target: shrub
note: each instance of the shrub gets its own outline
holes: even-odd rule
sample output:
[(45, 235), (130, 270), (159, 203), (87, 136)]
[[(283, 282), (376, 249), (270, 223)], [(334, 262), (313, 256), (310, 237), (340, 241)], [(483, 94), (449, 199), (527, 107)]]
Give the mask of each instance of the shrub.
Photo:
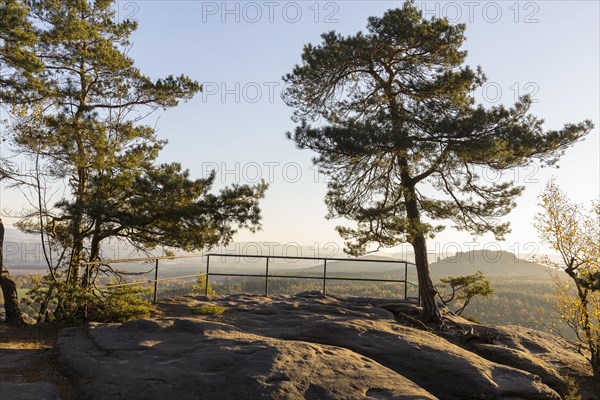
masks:
[(141, 318), (150, 314), (152, 304), (144, 298), (150, 293), (150, 288), (145, 288), (137, 286), (125, 286), (121, 287), (109, 288), (102, 292), (101, 296), (91, 303), (92, 308), (88, 310), (88, 318), (95, 321), (102, 322), (124, 322), (133, 319)]
[[(199, 273), (197, 281), (197, 285), (192, 285), (192, 290), (201, 294), (205, 294), (206, 292), (207, 278), (206, 274)], [(215, 296), (216, 292), (208, 282), (208, 289), (207, 294), (210, 296)]]
[(444, 289), (451, 292), (449, 295), (443, 296), (443, 291), (439, 290), (440, 297), (445, 305), (446, 305), (455, 300), (462, 301), (462, 306), (454, 312), (458, 315), (460, 315), (468, 305), (473, 297), (478, 296), (487, 297), (494, 293), (490, 282), (481, 271), (477, 271), (475, 274), (444, 278), (439, 280), (442, 284), (439, 289)]
[(137, 286), (109, 287), (104, 289), (86, 288), (68, 283), (58, 275), (56, 280), (49, 276), (35, 279), (25, 301), (28, 306), (35, 308), (38, 313), (38, 322), (43, 320), (50, 321), (55, 321), (63, 325), (78, 325), (85, 321), (108, 322), (124, 322), (128, 320), (147, 316), (151, 309), (151, 303), (144, 298), (149, 294), (150, 289)]
[(201, 306), (193, 309), (190, 311), (194, 314), (201, 315), (220, 315), (224, 313), (227, 309), (228, 308), (216, 305), (203, 305)]

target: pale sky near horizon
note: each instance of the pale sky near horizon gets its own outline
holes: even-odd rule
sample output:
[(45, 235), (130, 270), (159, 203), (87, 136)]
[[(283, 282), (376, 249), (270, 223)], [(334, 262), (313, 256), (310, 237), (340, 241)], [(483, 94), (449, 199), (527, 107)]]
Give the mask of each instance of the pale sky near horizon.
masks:
[[(364, 29), (369, 15), (381, 16), (386, 9), (400, 7), (402, 1), (259, 1), (255, 2), (165, 1), (119, 1), (119, 19), (129, 16), (140, 21), (130, 53), (142, 71), (154, 78), (184, 73), (204, 84), (205, 91), (175, 109), (154, 114), (151, 123), (157, 122), (159, 137), (170, 140), (159, 161), (179, 161), (196, 177), (204, 176), (215, 167), (217, 171), (217, 188), (231, 182), (252, 183), (261, 177), (271, 183), (263, 204), (263, 230), (255, 234), (240, 232), (235, 239), (241, 241), (294, 242), (304, 244), (342, 242), (333, 228), (341, 221), (326, 221), (324, 199), (326, 188), (324, 177), (317, 174), (310, 161), (312, 153), (296, 149), (293, 142), (285, 138), (285, 132), (293, 129), (292, 112), (279, 97), (283, 85), (281, 78), (299, 62), (303, 44), (320, 42), (319, 34), (332, 30), (348, 35)], [(566, 123), (591, 119), (596, 126), (586, 139), (569, 149), (559, 163), (561, 169), (543, 170), (532, 168), (506, 172), (503, 176), (526, 186), (525, 192), (517, 201), (518, 207), (505, 219), (511, 222), (513, 232), (496, 245), (492, 235), (477, 238), (477, 242), (527, 256), (539, 242), (533, 225), (533, 215), (539, 211), (536, 198), (552, 175), (576, 202), (588, 203), (600, 195), (600, 87), (600, 10), (598, 1), (486, 1), (428, 2), (416, 1), (426, 16), (446, 16), (453, 22), (467, 23), (465, 48), (469, 53), (467, 63), (472, 66), (481, 65), (489, 80), (484, 93), (475, 93), (476, 98), (485, 105), (512, 104), (517, 94), (530, 93), (537, 102), (531, 112), (546, 120), (545, 128), (556, 129)], [(470, 250), (471, 235), (448, 228), (429, 244), (430, 249), (444, 250), (452, 243), (453, 249)], [(2, 210), (20, 208), (21, 200), (2, 187)]]

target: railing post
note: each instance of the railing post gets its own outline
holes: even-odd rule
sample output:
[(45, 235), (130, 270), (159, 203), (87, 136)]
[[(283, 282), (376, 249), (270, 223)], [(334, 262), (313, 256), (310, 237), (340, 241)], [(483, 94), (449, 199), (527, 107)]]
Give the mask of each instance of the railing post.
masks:
[(323, 288), (322, 293), (323, 291), (323, 297), (326, 297), (326, 289), (327, 271), (327, 259), (324, 259), (324, 263), (323, 280)]
[(157, 303), (157, 299), (158, 281), (158, 269), (159, 261), (157, 258), (155, 261), (155, 273), (154, 284), (153, 303), (155, 304)]
[(209, 274), (210, 258), (210, 254), (208, 254), (207, 257), (206, 273), (205, 280), (205, 296), (208, 296), (209, 282)]
[(405, 266), (405, 270), (404, 287), (404, 299), (407, 300), (407, 288), (408, 284), (407, 275), (407, 262), (404, 262)]
[(266, 264), (265, 283), (265, 296), (269, 296), (268, 287), (269, 267), (269, 257), (267, 257), (266, 260)]

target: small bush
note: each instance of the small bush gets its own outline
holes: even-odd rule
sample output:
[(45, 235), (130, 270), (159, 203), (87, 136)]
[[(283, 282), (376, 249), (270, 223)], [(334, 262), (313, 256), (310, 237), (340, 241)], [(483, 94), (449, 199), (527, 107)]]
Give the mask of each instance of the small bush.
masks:
[(48, 276), (34, 279), (26, 303), (38, 313), (38, 321), (55, 321), (61, 325), (80, 325), (85, 321), (108, 322), (121, 322), (146, 316), (150, 313), (151, 303), (143, 298), (148, 296), (150, 289), (137, 286), (111, 287), (104, 289), (85, 288), (66, 283), (62, 276), (55, 280)]
[[(198, 277), (197, 281), (197, 285), (192, 285), (192, 290), (201, 294), (204, 295), (206, 292), (207, 279), (206, 274), (199, 274)], [(216, 292), (208, 282), (208, 290), (207, 294), (210, 296), (215, 296)]]
[(481, 271), (477, 271), (475, 274), (451, 277), (440, 279), (441, 285), (438, 285), (438, 293), (443, 303), (447, 305), (454, 301), (462, 302), (462, 306), (453, 313), (461, 315), (470, 302), (472, 298), (478, 296), (487, 297), (494, 293), (493, 289), (490, 282)]
[(150, 292), (150, 288), (144, 288), (137, 286), (126, 286), (124, 287), (108, 288), (97, 301), (92, 303), (93, 307), (88, 314), (88, 318), (101, 322), (125, 322), (129, 320), (145, 317), (150, 313), (151, 307), (151, 303), (144, 299)]
[(220, 306), (216, 305), (203, 305), (199, 307), (193, 309), (190, 311), (194, 314), (201, 315), (220, 315), (227, 311), (227, 308), (225, 307)]

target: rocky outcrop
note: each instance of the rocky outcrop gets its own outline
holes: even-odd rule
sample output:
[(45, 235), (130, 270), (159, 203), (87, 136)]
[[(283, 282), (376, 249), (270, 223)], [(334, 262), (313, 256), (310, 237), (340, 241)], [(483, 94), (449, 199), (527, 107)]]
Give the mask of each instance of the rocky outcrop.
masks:
[(139, 320), (120, 325), (95, 325), (82, 329), (67, 329), (62, 333), (59, 343), (61, 361), (69, 375), (74, 378), (81, 397), (88, 399), (241, 399), (365, 399), (436, 399), (411, 381), (372, 360), (344, 348), (293, 341), (285, 341), (241, 332), (230, 325), (184, 318), (162, 318), (155, 320)]
[[(535, 337), (538, 333), (517, 328), (485, 327), (457, 318), (443, 333), (425, 330), (400, 322), (393, 316), (413, 312), (416, 306), (406, 303), (389, 304), (371, 299), (345, 299), (323, 298), (308, 295), (292, 297), (275, 296), (270, 298), (240, 295), (211, 300), (201, 297), (181, 297), (161, 305), (163, 317), (120, 324), (96, 324), (83, 328), (70, 328), (62, 332), (57, 344), (61, 366), (74, 382), (82, 398), (160, 399), (165, 398), (202, 399), (369, 399), (558, 399), (565, 388), (560, 367), (585, 368), (585, 360), (562, 343), (552, 344), (552, 335)], [(191, 310), (204, 304), (217, 304), (228, 308), (223, 315), (203, 316), (193, 314)], [(562, 353), (552, 359), (552, 346), (562, 346)]]
[[(578, 347), (571, 342), (556, 336), (518, 326), (490, 326), (475, 324), (462, 320), (464, 326), (469, 326), (469, 334), (458, 337), (458, 341), (466, 349), (489, 360), (533, 373), (539, 376), (543, 382), (558, 392), (563, 393), (568, 390), (564, 376), (575, 376), (586, 377), (591, 374), (589, 365), (583, 356), (578, 353)], [(589, 377), (579, 384), (581, 396), (591, 399), (598, 397), (597, 388), (593, 387), (593, 378)], [(457, 335), (449, 339), (456, 341)]]

